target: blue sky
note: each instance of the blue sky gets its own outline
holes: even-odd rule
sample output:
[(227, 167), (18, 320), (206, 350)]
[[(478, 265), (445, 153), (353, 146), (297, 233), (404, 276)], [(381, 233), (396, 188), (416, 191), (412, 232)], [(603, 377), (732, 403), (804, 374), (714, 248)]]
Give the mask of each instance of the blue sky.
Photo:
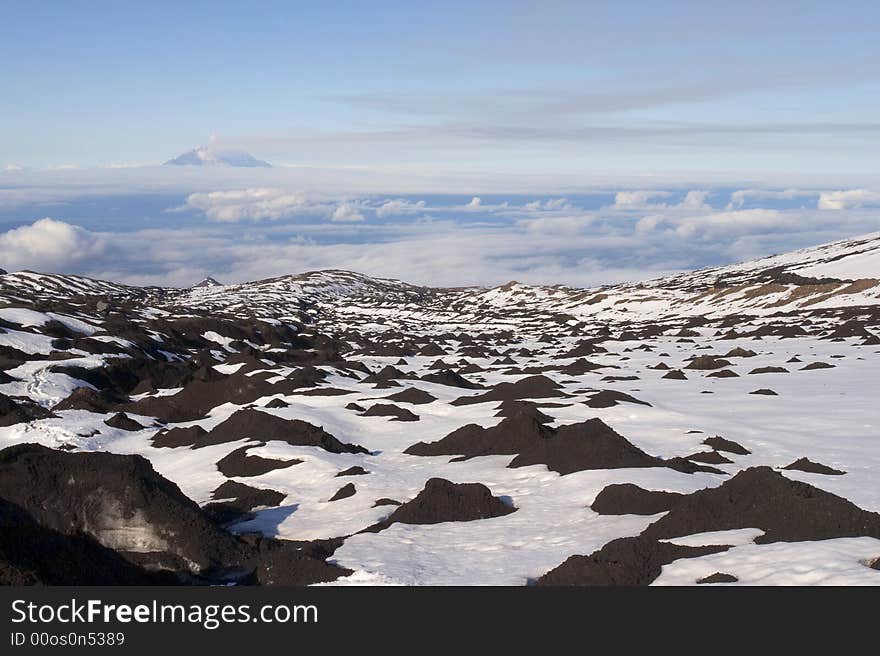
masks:
[(880, 13), (876, 2), (671, 3), (644, 2), (534, 3), (488, 2), (364, 2), (147, 3), (99, 2), (4, 2), (0, 11), (3, 92), (0, 101), (0, 164), (35, 168), (158, 163), (213, 136), (273, 162), (313, 166), (416, 167), (421, 169), (540, 174), (621, 175), (678, 174), (683, 180), (707, 169), (736, 180), (780, 173), (814, 179), (830, 173), (859, 177), (873, 174), (880, 131), (876, 110), (880, 96)]
[[(74, 273), (138, 284), (187, 285), (207, 275), (234, 282), (323, 268), (342, 268), (436, 285), (499, 284), (514, 278), (524, 282), (588, 285), (642, 279), (703, 266), (723, 264), (880, 230), (880, 6), (875, 2), (628, 2), (171, 2), (95, 2), (0, 2), (0, 268)], [(243, 149), (276, 166), (260, 169), (158, 166), (162, 162), (213, 138), (218, 148)]]

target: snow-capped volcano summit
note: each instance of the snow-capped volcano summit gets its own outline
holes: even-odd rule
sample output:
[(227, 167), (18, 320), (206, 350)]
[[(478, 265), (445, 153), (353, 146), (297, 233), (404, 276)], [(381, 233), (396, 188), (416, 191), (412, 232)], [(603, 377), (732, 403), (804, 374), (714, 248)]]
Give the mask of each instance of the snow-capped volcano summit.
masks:
[(255, 167), (271, 167), (270, 163), (258, 159), (245, 151), (222, 149), (218, 148), (213, 137), (208, 145), (200, 146), (165, 162), (164, 165), (210, 166)]

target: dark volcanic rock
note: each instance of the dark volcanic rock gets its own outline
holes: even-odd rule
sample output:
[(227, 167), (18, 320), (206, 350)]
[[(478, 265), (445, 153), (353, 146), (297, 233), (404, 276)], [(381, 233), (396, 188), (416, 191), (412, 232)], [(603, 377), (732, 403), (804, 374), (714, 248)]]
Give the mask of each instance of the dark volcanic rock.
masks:
[(374, 502), (373, 507), (378, 507), (392, 505), (398, 506), (402, 505), (401, 502), (388, 498), (380, 498)]
[(263, 406), (270, 409), (283, 408), (289, 407), (289, 403), (285, 402), (283, 399), (275, 398), (270, 401)]
[(834, 368), (835, 365), (819, 361), (817, 361), (800, 368), (802, 370), (808, 370), (825, 369)]
[(338, 490), (329, 500), (331, 502), (351, 497), (356, 494), (356, 486), (352, 483), (348, 483)]
[(740, 455), (748, 455), (752, 453), (749, 450), (735, 442), (716, 435), (705, 439), (702, 443), (711, 447), (717, 451), (724, 451)]
[(334, 476), (339, 477), (361, 475), (366, 475), (370, 473), (363, 468), (359, 466), (354, 466), (339, 472)]
[(435, 401), (437, 397), (423, 390), (412, 387), (387, 397), (386, 398), (387, 400), (397, 402), (402, 402), (414, 404), (426, 404)]
[(276, 490), (255, 488), (236, 481), (226, 481), (213, 491), (212, 496), (216, 501), (202, 506), (202, 510), (212, 519), (219, 524), (224, 525), (243, 520), (253, 516), (250, 511), (258, 507), (276, 507), (285, 499), (287, 495)]
[(392, 421), (403, 421), (407, 422), (414, 421), (419, 421), (420, 417), (407, 409), (401, 408), (392, 404), (375, 404), (364, 412), (362, 416), (392, 417)]
[(797, 470), (812, 473), (828, 475), (844, 475), (846, 472), (838, 470), (817, 462), (812, 461), (806, 458), (800, 458), (781, 469), (787, 470)]
[(187, 446), (191, 446), (203, 438), (208, 433), (205, 429), (197, 425), (189, 427), (176, 427), (169, 429), (164, 429), (155, 434), (152, 439), (152, 446), (159, 448), (171, 448)]
[(559, 389), (560, 385), (548, 377), (540, 375), (523, 378), (513, 383), (500, 383), (487, 392), (474, 396), (461, 397), (451, 402), (452, 405), (467, 405), (491, 401), (499, 401), (523, 399), (538, 398), (561, 397), (565, 396)]
[(438, 384), (466, 389), (483, 389), (483, 386), (468, 380), (459, 374), (448, 369), (437, 373), (428, 374), (421, 377), (422, 381)]
[(265, 441), (273, 440), (282, 441), (294, 446), (312, 446), (322, 448), (332, 453), (367, 453), (367, 450), (360, 446), (341, 442), (321, 428), (301, 420), (289, 420), (264, 412), (252, 409), (243, 409), (237, 411), (194, 443), (194, 448), (230, 442), (245, 438), (250, 438)]
[(731, 464), (733, 461), (727, 458), (716, 451), (710, 451), (700, 452), (687, 456), (687, 459), (692, 461), (715, 465), (722, 464)]
[(671, 370), (662, 377), (663, 379), (680, 380), (687, 380), (687, 377), (681, 370), (675, 369)]
[(39, 405), (27, 399), (15, 399), (0, 392), (0, 427), (13, 425), (19, 423), (36, 420), (57, 417), (53, 413)]
[(788, 370), (782, 367), (772, 366), (767, 366), (765, 367), (756, 368), (748, 372), (750, 374), (780, 373), (788, 373)]
[(538, 408), (551, 406), (555, 408), (559, 404), (538, 404), (529, 401), (515, 400), (507, 400), (498, 405), (498, 410), (494, 416), (507, 417), (511, 417), (518, 414), (523, 414), (532, 418), (543, 424), (552, 422), (555, 419), (543, 412)]
[(124, 413), (118, 413), (103, 422), (110, 427), (128, 431), (137, 431), (146, 428), (138, 422), (130, 418)]
[(745, 349), (740, 347), (735, 347), (737, 348), (732, 349), (725, 354), (724, 357), (754, 357), (758, 354), (756, 352), (749, 349)]
[(732, 364), (723, 358), (719, 358), (707, 355), (702, 355), (695, 358), (685, 367), (686, 369), (701, 370), (710, 370), (721, 369)]
[(404, 453), (421, 456), (460, 455), (468, 458), (485, 455), (517, 455), (508, 466), (512, 468), (537, 464), (542, 464), (562, 475), (584, 470), (639, 467), (668, 467), (687, 472), (700, 471), (699, 466), (676, 459), (666, 461), (646, 454), (597, 418), (579, 423), (553, 428), (544, 425), (533, 417), (522, 413), (507, 418), (489, 429), (472, 423), (454, 431), (437, 442), (429, 443), (420, 442), (409, 447)]
[(104, 546), (90, 536), (79, 534), (69, 535), (41, 525), (22, 507), (0, 498), (0, 586), (21, 585), (170, 585), (176, 583), (176, 579), (163, 572), (150, 572), (128, 561), (111, 549)]
[(52, 407), (52, 411), (73, 410), (86, 410), (92, 412), (103, 414), (107, 413), (119, 399), (113, 396), (111, 393), (98, 391), (88, 387), (79, 387), (73, 391), (70, 395)]
[(776, 392), (771, 389), (765, 388), (760, 388), (762, 389), (754, 390), (748, 394), (756, 395), (779, 396)]
[(432, 478), (427, 481), (424, 487), (415, 498), (401, 505), (381, 524), (383, 528), (397, 522), (407, 524), (433, 524), (445, 522), (464, 522), (503, 516), (513, 512), (517, 509), (493, 496), (486, 486), (479, 483), (457, 484), (441, 478)]
[(298, 459), (282, 460), (251, 455), (247, 453), (249, 449), (264, 445), (264, 442), (247, 445), (233, 451), (217, 462), (217, 469), (226, 477), (249, 477), (258, 476), (273, 470), (285, 468), (301, 463), (303, 461)]
[(739, 580), (737, 577), (727, 573), (715, 572), (715, 573), (697, 580), (696, 584), (708, 584), (729, 583), (733, 583)]
[(604, 408), (614, 406), (621, 402), (640, 404), (650, 407), (650, 404), (635, 398), (628, 394), (614, 390), (603, 390), (593, 395), (584, 403), (589, 407), (594, 408)]
[(100, 452), (86, 453), (66, 453), (26, 443), (0, 451), (0, 496), (26, 509), (40, 525), (71, 535), (87, 534), (105, 546), (124, 553), (154, 554), (153, 563), (182, 566), (181, 559), (201, 568), (217, 567), (241, 555), (234, 537), (222, 531), (204, 517), (198, 506), (182, 494), (177, 486), (157, 474), (147, 460), (139, 456), (124, 456)]
[(678, 493), (646, 490), (633, 484), (612, 484), (605, 487), (596, 497), (591, 506), (593, 511), (603, 515), (622, 515), (626, 514), (645, 515), (651, 515), (667, 511), (684, 495)]
[(738, 377), (740, 375), (729, 369), (723, 369), (718, 371), (715, 371), (707, 375), (707, 377), (726, 378)]
[(660, 575), (662, 566), (681, 558), (699, 557), (727, 550), (727, 546), (718, 545), (691, 547), (677, 545), (640, 536), (615, 539), (589, 556), (575, 555), (539, 578), (535, 583), (540, 586), (575, 586), (648, 585)]
[[(247, 541), (225, 531), (172, 483), (155, 472), (146, 458), (98, 452), (74, 453), (59, 451), (33, 444), (22, 444), (0, 451), (0, 498), (24, 511), (41, 528), (63, 535), (65, 542), (59, 542), (55, 565), (42, 555), (54, 544), (52, 535), (44, 531), (32, 541), (38, 565), (57, 568), (44, 582), (90, 584), (128, 583), (149, 584), (152, 575), (141, 576), (137, 570), (122, 571), (107, 552), (111, 550), (125, 560), (150, 570), (169, 570), (185, 581), (199, 580), (209, 582), (250, 580), (259, 584), (286, 583), (309, 584), (345, 576), (351, 571), (325, 563), (316, 546), (262, 538)], [(6, 525), (0, 533), (0, 545), (29, 523), (27, 517), (17, 513), (5, 516)], [(89, 546), (66, 539), (85, 537), (104, 548), (103, 556)], [(273, 578), (269, 571), (273, 565), (284, 566), (283, 578)]]
[(804, 483), (790, 480), (768, 467), (756, 467), (741, 471), (719, 487), (700, 490), (681, 499), (669, 513), (648, 527), (641, 535), (659, 539), (670, 538), (706, 532), (746, 528), (759, 528), (766, 533), (754, 541), (761, 544), (779, 541), (800, 541), (863, 536), (880, 537), (880, 515), (859, 508), (847, 500)]

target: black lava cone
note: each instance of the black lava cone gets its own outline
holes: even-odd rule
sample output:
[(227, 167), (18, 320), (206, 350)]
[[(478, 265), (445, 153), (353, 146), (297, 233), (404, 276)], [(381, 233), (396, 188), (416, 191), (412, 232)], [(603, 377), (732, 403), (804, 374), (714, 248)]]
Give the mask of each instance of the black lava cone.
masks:
[(776, 392), (771, 389), (765, 388), (759, 389), (748, 393), (754, 395), (779, 396)]
[(247, 445), (233, 451), (217, 462), (217, 469), (226, 477), (249, 477), (258, 476), (273, 470), (285, 468), (301, 463), (303, 461), (298, 459), (282, 460), (251, 455), (247, 453), (249, 449), (264, 445), (264, 442)]
[(739, 580), (737, 577), (727, 573), (715, 572), (715, 573), (697, 580), (696, 583), (699, 584), (733, 583)]
[(845, 471), (835, 469), (820, 463), (812, 461), (803, 457), (782, 468), (785, 470), (797, 470), (812, 473), (828, 475), (845, 475)]
[(715, 371), (707, 375), (707, 377), (720, 378), (729, 378), (738, 377), (740, 375), (729, 369), (723, 369), (721, 370)]
[(175, 584), (177, 579), (165, 573), (149, 572), (126, 560), (116, 552), (104, 546), (88, 535), (68, 535), (40, 525), (25, 509), (4, 499), (0, 499), (0, 585), (138, 585)]
[(687, 377), (681, 370), (675, 369), (671, 370), (662, 377), (663, 379), (680, 380), (687, 380)]
[(483, 386), (470, 381), (454, 371), (448, 369), (443, 371), (422, 376), (421, 380), (427, 382), (465, 389), (483, 389)]
[(649, 403), (640, 400), (628, 394), (614, 390), (602, 390), (584, 402), (588, 407), (595, 408), (605, 408), (617, 405), (621, 402), (640, 404), (651, 407)]
[(187, 446), (191, 446), (204, 437), (208, 432), (200, 426), (196, 425), (189, 427), (177, 427), (169, 429), (164, 429), (155, 434), (152, 439), (153, 446), (159, 448), (171, 448)]
[(146, 428), (138, 422), (130, 418), (124, 413), (118, 413), (103, 422), (111, 427), (127, 431), (137, 431)]
[(596, 497), (591, 506), (592, 511), (602, 515), (622, 515), (626, 514), (645, 515), (651, 515), (670, 510), (673, 506), (683, 495), (679, 493), (647, 490), (633, 484), (612, 484), (605, 487)]
[(523, 378), (513, 383), (500, 383), (490, 390), (482, 394), (474, 396), (461, 397), (451, 402), (452, 405), (467, 405), (491, 401), (499, 401), (536, 398), (561, 397), (566, 396), (559, 390), (560, 385), (548, 377), (540, 375)]
[(740, 347), (736, 347), (727, 352), (723, 357), (753, 357), (757, 355), (756, 352), (749, 349), (745, 349)]
[(28, 400), (14, 399), (4, 394), (0, 393), (0, 427), (13, 425), (18, 423), (31, 421), (35, 420), (55, 417), (55, 415), (41, 406)]
[(716, 435), (705, 439), (702, 443), (711, 447), (717, 451), (723, 451), (740, 455), (748, 455), (752, 452), (741, 445), (735, 442)]
[(744, 528), (758, 528), (766, 532), (754, 542), (800, 541), (863, 536), (880, 537), (880, 515), (863, 510), (847, 500), (804, 483), (790, 480), (768, 467), (756, 467), (741, 471), (719, 487), (700, 490), (681, 499), (668, 514), (652, 524), (643, 532), (643, 536), (660, 539), (684, 536), (699, 533)]
[(419, 421), (420, 417), (407, 409), (401, 408), (392, 404), (374, 404), (361, 415), (364, 416), (392, 417), (392, 421), (405, 421), (403, 422)]
[(331, 502), (351, 497), (356, 494), (356, 486), (352, 483), (348, 483), (337, 491), (329, 500)]
[(685, 367), (686, 369), (701, 370), (710, 370), (721, 369), (732, 364), (723, 358), (719, 358), (707, 355), (702, 355), (695, 358)]
[(538, 409), (541, 407), (558, 407), (560, 404), (536, 404), (529, 401), (510, 400), (500, 403), (497, 411), (494, 416), (509, 417), (519, 414), (522, 414), (531, 417), (541, 423), (550, 423), (555, 419)]
[(478, 483), (457, 484), (441, 478), (432, 478), (427, 481), (424, 487), (414, 499), (401, 505), (382, 523), (384, 527), (397, 522), (408, 524), (433, 524), (445, 522), (463, 522), (502, 516), (512, 513), (516, 508), (506, 504), (500, 499), (492, 495), (490, 490), (485, 485)]
[(540, 577), (535, 584), (541, 586), (627, 586), (648, 585), (660, 575), (662, 566), (681, 558), (699, 557), (727, 550), (728, 546), (718, 545), (692, 547), (677, 545), (640, 536), (615, 539), (589, 556), (575, 555), (570, 557), (560, 565)]
[(360, 446), (341, 442), (321, 428), (301, 420), (288, 420), (268, 413), (253, 409), (241, 409), (231, 415), (194, 443), (194, 448), (231, 442), (246, 438), (251, 438), (263, 441), (275, 440), (282, 441), (294, 446), (312, 446), (322, 448), (332, 453), (367, 453), (367, 450)]
[(437, 397), (423, 390), (412, 387), (387, 397), (387, 400), (397, 402), (402, 402), (414, 404), (426, 404), (435, 401)]
[(402, 371), (393, 366), (389, 365), (378, 372), (365, 377), (361, 382), (368, 384), (385, 384), (395, 380), (412, 378), (413, 376)]
[(774, 366), (768, 366), (756, 368), (748, 372), (750, 374), (781, 373), (788, 373), (788, 370), (782, 367)]

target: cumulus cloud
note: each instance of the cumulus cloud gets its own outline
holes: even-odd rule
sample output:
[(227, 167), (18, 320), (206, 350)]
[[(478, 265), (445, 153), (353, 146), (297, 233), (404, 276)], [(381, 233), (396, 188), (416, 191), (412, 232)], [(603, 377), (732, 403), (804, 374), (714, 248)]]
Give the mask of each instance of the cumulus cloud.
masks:
[(652, 200), (659, 198), (667, 198), (672, 195), (669, 191), (646, 190), (641, 191), (621, 191), (616, 193), (614, 206), (620, 208), (637, 208), (644, 207), (650, 204)]
[(102, 255), (105, 249), (104, 240), (98, 235), (80, 227), (50, 218), (43, 218), (31, 224), (12, 229), (0, 234), (0, 251), (3, 267), (10, 270), (25, 269), (49, 270), (62, 272), (73, 264)]
[(706, 201), (711, 192), (700, 190), (690, 190), (678, 206), (684, 209), (702, 210), (710, 207)]
[(782, 190), (752, 189), (744, 189), (735, 191), (731, 193), (728, 209), (733, 209), (742, 207), (745, 203), (751, 200), (791, 200), (796, 198), (810, 196), (816, 193), (792, 188)]
[(482, 201), (480, 197), (476, 196), (474, 196), (468, 204), (467, 207), (474, 208), (478, 208), (482, 205)]
[(417, 214), (425, 210), (426, 204), (425, 200), (413, 201), (402, 199), (389, 199), (382, 202), (376, 209), (376, 215), (380, 218), (386, 218), (394, 216), (408, 215)]
[(863, 189), (848, 190), (825, 192), (820, 194), (817, 205), (818, 209), (823, 210), (841, 210), (866, 206), (880, 205), (880, 192)]
[(330, 217), (332, 221), (341, 222), (358, 222), (364, 220), (364, 216), (361, 212), (358, 204), (351, 202), (343, 202), (336, 207)]
[(249, 188), (241, 190), (218, 191), (193, 193), (188, 196), (182, 209), (194, 209), (202, 211), (210, 220), (221, 222), (275, 220), (302, 215), (326, 213), (328, 208), (324, 204), (314, 201), (302, 193), (269, 188)]
[(556, 199), (538, 200), (526, 203), (523, 207), (528, 211), (552, 211), (567, 210), (572, 208), (571, 203), (565, 198), (554, 198)]

